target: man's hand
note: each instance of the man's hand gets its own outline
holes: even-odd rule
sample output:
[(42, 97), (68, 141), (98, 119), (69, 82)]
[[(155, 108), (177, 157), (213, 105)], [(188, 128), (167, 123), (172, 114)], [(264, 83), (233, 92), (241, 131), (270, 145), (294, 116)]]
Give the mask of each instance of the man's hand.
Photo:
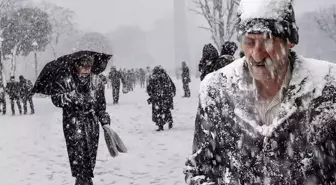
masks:
[(109, 132), (110, 130), (110, 125), (104, 125), (103, 127), (104, 131)]

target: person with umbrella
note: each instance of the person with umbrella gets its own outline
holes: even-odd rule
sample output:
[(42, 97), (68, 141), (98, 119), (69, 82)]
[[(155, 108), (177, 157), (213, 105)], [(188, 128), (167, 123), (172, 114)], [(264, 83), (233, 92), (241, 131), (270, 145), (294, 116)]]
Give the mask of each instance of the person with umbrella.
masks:
[[(110, 117), (106, 110), (106, 100), (104, 94), (104, 82), (98, 75), (105, 70), (107, 63), (112, 56), (88, 51), (84, 51), (64, 56), (47, 64), (42, 71), (34, 86), (32, 93), (38, 93), (49, 94), (54, 105), (63, 109), (63, 128), (68, 154), (72, 175), (76, 180), (75, 185), (93, 185), (92, 179), (94, 176), (93, 172), (95, 167), (99, 137), (99, 121), (105, 132), (105, 139), (107, 139), (106, 134), (113, 135), (115, 134), (110, 127)], [(120, 149), (120, 143), (115, 143), (112, 138), (108, 143), (112, 143), (113, 147)], [(113, 153), (115, 157), (117, 153)]]

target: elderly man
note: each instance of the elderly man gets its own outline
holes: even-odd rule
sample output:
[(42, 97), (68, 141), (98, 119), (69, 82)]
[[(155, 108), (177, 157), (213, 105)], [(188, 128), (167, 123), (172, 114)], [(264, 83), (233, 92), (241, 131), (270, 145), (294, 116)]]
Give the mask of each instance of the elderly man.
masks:
[(207, 76), (201, 84), (200, 97), (200, 108), (198, 113), (201, 118), (200, 125), (196, 125), (193, 154), (187, 162), (185, 170), (186, 180), (189, 184), (228, 184), (232, 185), (245, 184), (286, 184), (291, 185), (316, 184), (335, 184), (336, 180), (336, 105), (336, 90), (335, 85), (336, 65), (327, 62), (303, 58), (291, 50), (298, 42), (298, 28), (296, 27), (294, 11), (290, 0), (267, 0), (259, 1), (241, 0), (238, 15), (238, 39), (245, 56), (222, 69)]

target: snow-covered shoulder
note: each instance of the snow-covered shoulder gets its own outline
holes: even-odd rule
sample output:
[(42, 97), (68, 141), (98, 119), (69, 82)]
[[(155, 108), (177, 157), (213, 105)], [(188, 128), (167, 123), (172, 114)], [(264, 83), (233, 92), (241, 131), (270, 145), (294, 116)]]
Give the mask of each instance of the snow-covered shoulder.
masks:
[(212, 100), (210, 99), (209, 94), (211, 91), (218, 90), (216, 91), (220, 93), (226, 91), (228, 87), (230, 87), (232, 83), (236, 83), (243, 78), (244, 67), (244, 58), (240, 58), (231, 63), (223, 68), (219, 70), (209, 74), (204, 78), (200, 85), (200, 89), (199, 93), (200, 97), (200, 102), (202, 106), (205, 106), (210, 104)]
[[(307, 68), (309, 70), (301, 69), (300, 70), (301, 72), (297, 74), (293, 74), (293, 76), (298, 75), (306, 76), (310, 76), (311, 78), (310, 79), (312, 83), (314, 88), (316, 89), (316, 93), (315, 96), (320, 96), (325, 86), (328, 85), (336, 86), (336, 64), (326, 61), (313, 59), (311, 58), (305, 58), (302, 56), (298, 56), (298, 60), (303, 62), (301, 67), (303, 68)], [(304, 70), (305, 71), (309, 72), (309, 74), (303, 74)]]

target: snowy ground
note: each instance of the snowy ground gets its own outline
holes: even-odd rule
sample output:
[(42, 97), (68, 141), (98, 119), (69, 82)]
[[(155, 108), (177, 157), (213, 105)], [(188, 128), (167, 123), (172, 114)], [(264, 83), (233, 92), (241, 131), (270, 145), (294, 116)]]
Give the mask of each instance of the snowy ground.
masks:
[[(164, 185), (176, 185), (185, 184), (182, 171), (186, 157), (190, 154), (197, 103), (198, 79), (194, 79), (191, 85), (192, 93), (192, 98), (188, 99), (182, 98), (182, 84), (174, 80), (177, 87), (177, 95), (175, 99), (175, 111), (173, 109), (174, 127), (171, 131), (167, 129), (163, 132), (155, 132), (156, 127), (151, 120), (151, 107), (146, 103), (147, 97), (144, 89), (137, 88), (134, 92), (121, 96), (120, 105), (112, 105), (111, 91), (107, 90), (106, 94), (108, 110), (112, 118), (112, 126), (119, 134), (129, 149), (129, 153), (120, 155), (116, 158), (110, 157), (101, 133), (94, 182), (98, 185), (111, 185), (115, 184), (122, 185), (147, 185), (151, 184)], [(62, 129), (62, 122), (61, 110), (54, 107), (49, 99), (35, 98), (36, 114), (31, 116), (0, 116), (0, 180), (2, 185), (73, 185), (75, 180), (71, 177)]]

